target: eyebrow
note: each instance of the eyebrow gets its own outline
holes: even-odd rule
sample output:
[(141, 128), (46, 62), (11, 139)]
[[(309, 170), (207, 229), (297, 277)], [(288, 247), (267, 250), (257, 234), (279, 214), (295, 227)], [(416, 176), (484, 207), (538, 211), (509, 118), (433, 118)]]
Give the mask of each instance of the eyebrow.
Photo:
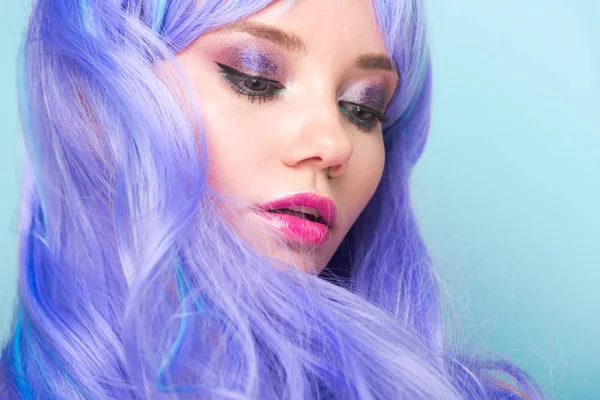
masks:
[(302, 39), (295, 35), (267, 25), (249, 21), (242, 21), (227, 26), (223, 29), (228, 31), (243, 32), (258, 38), (267, 40), (291, 52), (301, 52), (306, 53), (306, 46)]
[(378, 54), (366, 54), (359, 56), (356, 60), (355, 65), (359, 68), (369, 70), (384, 70), (388, 71), (395, 72), (395, 71), (389, 59), (386, 55)]
[[(267, 40), (284, 49), (290, 52), (299, 52), (306, 53), (306, 46), (302, 39), (296, 35), (264, 24), (248, 21), (241, 21), (224, 27), (223, 30), (230, 31), (247, 33), (257, 38)], [(397, 73), (386, 54), (363, 54), (356, 59), (355, 67), (366, 70), (382, 70)]]

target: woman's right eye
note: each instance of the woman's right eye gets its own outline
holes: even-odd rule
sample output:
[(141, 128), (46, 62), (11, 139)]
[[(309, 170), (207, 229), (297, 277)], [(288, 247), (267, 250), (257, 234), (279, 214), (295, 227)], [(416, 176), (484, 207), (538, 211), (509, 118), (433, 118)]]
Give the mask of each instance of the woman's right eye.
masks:
[(221, 76), (234, 92), (238, 94), (247, 96), (248, 100), (253, 103), (257, 98), (260, 103), (272, 100), (277, 95), (281, 94), (285, 89), (285, 87), (276, 81), (258, 76), (252, 76), (220, 63), (216, 64), (221, 68), (220, 72)]

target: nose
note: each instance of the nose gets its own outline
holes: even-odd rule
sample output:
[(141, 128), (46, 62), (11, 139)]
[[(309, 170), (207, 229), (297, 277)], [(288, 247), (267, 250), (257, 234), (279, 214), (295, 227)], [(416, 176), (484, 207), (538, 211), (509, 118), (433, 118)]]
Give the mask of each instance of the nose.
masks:
[(339, 111), (336, 104), (320, 107), (311, 107), (308, 113), (304, 114), (301, 121), (298, 121), (291, 139), (285, 144), (282, 150), (282, 162), (289, 167), (296, 167), (302, 165), (310, 165), (319, 170), (323, 170), (331, 179), (344, 174), (353, 151), (353, 143), (341, 123)]

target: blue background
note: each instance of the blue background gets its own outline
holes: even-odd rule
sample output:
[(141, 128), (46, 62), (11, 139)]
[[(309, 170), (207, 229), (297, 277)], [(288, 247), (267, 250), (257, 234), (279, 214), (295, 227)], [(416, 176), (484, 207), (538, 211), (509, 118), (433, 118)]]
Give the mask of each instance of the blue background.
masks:
[[(434, 69), (433, 119), (430, 140), (412, 178), (413, 195), (424, 235), (431, 248), (446, 287), (448, 321), (458, 333), (488, 345), (489, 349), (507, 355), (534, 375), (550, 398), (582, 400), (600, 398), (600, 200), (600, 1), (577, 0), (426, 0)], [(20, 0), (5, 5), (0, 16), (0, 122), (3, 145), (0, 150), (0, 338), (6, 334), (15, 292), (16, 228), (19, 179), (19, 128), (16, 101), (16, 52), (28, 7)]]

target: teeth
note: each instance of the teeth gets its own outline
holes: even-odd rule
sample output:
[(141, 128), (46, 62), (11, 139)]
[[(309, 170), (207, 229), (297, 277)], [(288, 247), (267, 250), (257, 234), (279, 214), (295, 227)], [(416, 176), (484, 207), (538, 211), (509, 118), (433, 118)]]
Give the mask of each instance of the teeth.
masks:
[(319, 212), (312, 208), (301, 206), (292, 206), (288, 208), (291, 209), (289, 210), (300, 212), (306, 214), (312, 215), (316, 218), (317, 218), (321, 217), (319, 213)]
[(288, 208), (276, 209), (269, 210), (269, 212), (281, 214), (292, 215), (301, 218), (306, 219), (313, 222), (317, 222), (325, 224), (324, 219), (320, 216), (319, 212), (314, 209), (302, 206), (292, 206)]

